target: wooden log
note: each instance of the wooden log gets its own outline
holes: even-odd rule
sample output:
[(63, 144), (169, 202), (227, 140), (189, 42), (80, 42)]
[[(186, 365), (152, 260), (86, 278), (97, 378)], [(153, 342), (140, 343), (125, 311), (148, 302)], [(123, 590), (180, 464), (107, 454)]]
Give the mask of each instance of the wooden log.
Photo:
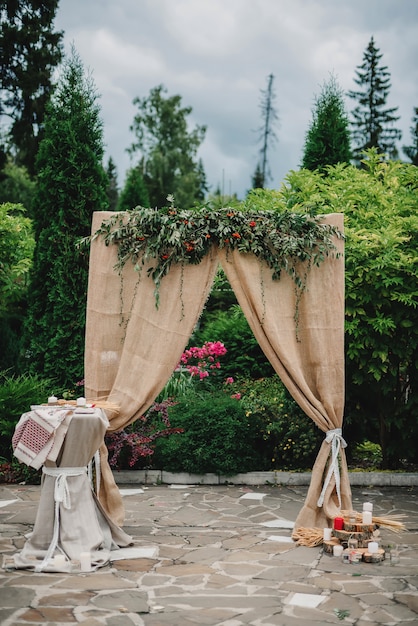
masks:
[(323, 549), (324, 553), (328, 554), (333, 555), (333, 548), (335, 545), (339, 545), (340, 541), (336, 538), (332, 538), (329, 540), (324, 540), (323, 543)]
[(385, 550), (380, 548), (376, 553), (371, 553), (366, 550), (363, 555), (363, 561), (367, 563), (377, 563), (383, 561), (385, 558)]
[(337, 538), (340, 542), (347, 543), (350, 538), (357, 539), (358, 547), (365, 548), (371, 539), (373, 532), (372, 527), (366, 527), (370, 530), (363, 529), (362, 532), (354, 532), (343, 530), (333, 530), (333, 536)]
[(370, 525), (366, 525), (361, 523), (351, 523), (345, 520), (344, 521), (344, 531), (346, 531), (354, 533), (364, 533), (368, 532), (371, 533), (376, 529), (376, 525), (374, 524)]

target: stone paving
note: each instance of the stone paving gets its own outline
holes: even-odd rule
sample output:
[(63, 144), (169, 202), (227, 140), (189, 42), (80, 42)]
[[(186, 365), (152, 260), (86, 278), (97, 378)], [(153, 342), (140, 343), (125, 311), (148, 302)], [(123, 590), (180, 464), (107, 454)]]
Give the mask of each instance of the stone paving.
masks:
[[(97, 572), (72, 574), (40, 573), (2, 568), (0, 572), (0, 626), (60, 625), (115, 626), (315, 626), (340, 623), (361, 626), (386, 625), (418, 626), (418, 487), (353, 487), (353, 507), (360, 511), (365, 500), (373, 502), (375, 515), (402, 513), (407, 530), (398, 534), (387, 530), (381, 530), (383, 547), (396, 543), (400, 550), (400, 562), (393, 565), (388, 557), (380, 564), (345, 564), (338, 558), (324, 554), (321, 548), (297, 547), (290, 538), (293, 523), (306, 495), (307, 486), (275, 486), (197, 485), (120, 485), (126, 508), (125, 530), (134, 538), (134, 548)], [(0, 547), (4, 560), (22, 547), (34, 521), (40, 493), (39, 486), (0, 485)]]

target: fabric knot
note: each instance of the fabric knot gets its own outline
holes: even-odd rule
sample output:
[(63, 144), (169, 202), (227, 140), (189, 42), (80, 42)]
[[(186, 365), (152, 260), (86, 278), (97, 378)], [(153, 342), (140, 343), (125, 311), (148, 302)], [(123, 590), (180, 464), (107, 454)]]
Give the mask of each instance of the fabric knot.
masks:
[(330, 446), (331, 459), (328, 470), (320, 496), (317, 502), (317, 507), (322, 507), (326, 491), (333, 475), (335, 478), (336, 491), (340, 509), (342, 504), (341, 500), (340, 479), (339, 459), (338, 458), (341, 448), (346, 448), (347, 444), (342, 435), (342, 428), (335, 428), (337, 429), (330, 430), (326, 433), (325, 440)]

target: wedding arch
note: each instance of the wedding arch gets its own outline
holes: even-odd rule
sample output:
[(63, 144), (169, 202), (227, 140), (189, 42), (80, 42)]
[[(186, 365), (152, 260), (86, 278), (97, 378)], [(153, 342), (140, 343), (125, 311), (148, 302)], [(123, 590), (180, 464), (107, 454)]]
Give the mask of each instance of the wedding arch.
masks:
[[(200, 316), (210, 292), (215, 273), (220, 263), (260, 346), (294, 399), (324, 433), (324, 439), (315, 462), (306, 499), (295, 523), (295, 529), (327, 526), (340, 510), (351, 509), (351, 493), (342, 435), (344, 404), (344, 301), (343, 214), (330, 214), (318, 217), (284, 215), (282, 232), (270, 225), (269, 214), (241, 214), (234, 210), (213, 213), (177, 211), (174, 207), (165, 211), (166, 222), (158, 222), (156, 210), (143, 210), (132, 221), (123, 213), (97, 212), (93, 214), (86, 317), (85, 360), (85, 387), (87, 400), (105, 399), (118, 410), (108, 410), (111, 431), (120, 430), (144, 414), (172, 374)], [(124, 522), (123, 504), (108, 463), (106, 447), (103, 443), (100, 450), (101, 464), (100, 501), (112, 520), (120, 526)], [(285, 220), (300, 235), (292, 238), (286, 228)], [(144, 218), (155, 236), (150, 237)], [(295, 245), (298, 236), (303, 246)]]

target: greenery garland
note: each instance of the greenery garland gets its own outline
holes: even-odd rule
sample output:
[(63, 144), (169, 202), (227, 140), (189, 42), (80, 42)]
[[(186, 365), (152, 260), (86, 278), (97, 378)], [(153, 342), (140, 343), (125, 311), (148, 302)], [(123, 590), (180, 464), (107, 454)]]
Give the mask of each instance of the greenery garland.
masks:
[[(179, 209), (172, 205), (158, 209), (139, 207), (127, 212), (119, 212), (103, 222), (92, 238), (103, 237), (106, 245), (116, 244), (118, 248), (118, 259), (115, 269), (120, 272), (129, 260), (139, 272), (146, 260), (152, 259), (155, 263), (147, 270), (155, 285), (155, 294), (157, 307), (159, 302), (159, 289), (162, 278), (167, 275), (173, 264), (198, 264), (213, 246), (253, 254), (268, 265), (271, 271), (273, 280), (278, 280), (283, 270), (292, 278), (299, 293), (303, 292), (306, 282), (307, 270), (313, 265), (318, 266), (330, 254), (338, 256), (333, 237), (343, 238), (342, 233), (333, 225), (320, 223), (321, 217), (287, 211), (241, 210), (230, 208), (213, 209), (204, 205), (191, 209)], [(172, 196), (167, 199), (172, 202)]]

